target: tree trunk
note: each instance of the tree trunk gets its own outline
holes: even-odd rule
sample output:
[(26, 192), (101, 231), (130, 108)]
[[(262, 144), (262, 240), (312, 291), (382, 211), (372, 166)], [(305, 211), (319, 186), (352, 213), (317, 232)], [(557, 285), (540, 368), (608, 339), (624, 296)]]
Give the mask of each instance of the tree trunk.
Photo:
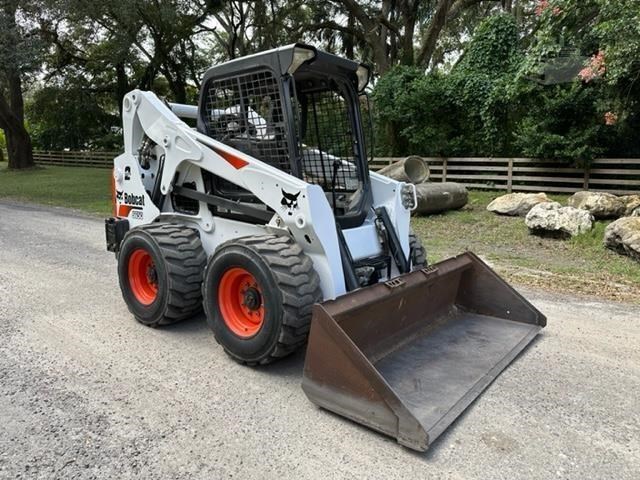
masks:
[(27, 131), (25, 130), (23, 125), (18, 125), (15, 132), (10, 130), (4, 130), (6, 139), (8, 156), (8, 167), (11, 169), (23, 169), (33, 167), (34, 165), (31, 140)]
[(437, 4), (436, 8), (428, 28), (423, 37), (421, 47), (417, 57), (416, 63), (426, 68), (428, 68), (437, 45), (437, 41), (447, 21), (447, 17), (452, 6), (454, 0), (440, 0)]
[[(352, 60), (355, 58), (355, 48), (354, 43), (355, 39), (353, 35), (347, 34), (342, 36), (344, 48), (343, 46), (345, 57)], [(347, 24), (347, 28), (351, 30), (355, 29), (355, 19), (351, 12), (348, 16)]]
[(124, 97), (128, 93), (129, 89), (129, 82), (128, 77), (126, 71), (124, 62), (120, 62), (115, 65), (116, 75), (116, 95), (120, 116), (122, 116), (123, 102)]
[(175, 77), (169, 70), (169, 68), (165, 68), (165, 77), (168, 81), (169, 87), (174, 97), (174, 101), (177, 103), (186, 104), (187, 102), (186, 85), (186, 81), (183, 77), (181, 72), (175, 71)]
[(417, 18), (420, 2), (416, 0), (412, 2), (409, 1), (399, 2), (400, 15), (404, 26), (404, 31), (401, 37), (399, 38), (401, 51), (400, 56), (400, 64), (409, 66), (413, 66), (415, 63), (414, 40)]
[[(2, 84), (0, 84), (0, 127), (4, 131), (7, 143), (8, 165), (10, 169), (20, 169), (34, 166), (31, 141), (30, 137), (24, 126), (24, 107), (20, 66), (16, 60), (2, 64)], [(18, 1), (8, 2), (4, 1), (0, 5), (3, 21), (2, 44), (16, 44), (20, 40), (16, 23)]]

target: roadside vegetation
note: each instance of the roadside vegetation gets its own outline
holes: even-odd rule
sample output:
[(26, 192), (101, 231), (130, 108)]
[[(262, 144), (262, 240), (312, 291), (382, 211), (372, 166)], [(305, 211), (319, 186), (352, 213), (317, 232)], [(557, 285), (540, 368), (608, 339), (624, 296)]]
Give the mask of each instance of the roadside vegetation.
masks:
[[(558, 291), (582, 294), (640, 303), (640, 265), (632, 260), (605, 249), (602, 244), (606, 222), (598, 222), (592, 232), (567, 240), (542, 238), (529, 234), (523, 218), (498, 216), (486, 210), (487, 203), (505, 192), (471, 191), (469, 204), (461, 210), (425, 217), (415, 217), (412, 222), (414, 230), (420, 235), (428, 251), (430, 262), (435, 262), (468, 250), (472, 251), (491, 263), (498, 272), (514, 283)], [(8, 170), (6, 163), (0, 163), (0, 198), (73, 208), (98, 216), (107, 216), (111, 214), (110, 187), (110, 169), (65, 167), (48, 167), (17, 171)], [(566, 195), (550, 195), (553, 200), (566, 204)]]
[(91, 214), (106, 216), (111, 213), (111, 200), (110, 182), (111, 170), (107, 169), (67, 167), (37, 167), (25, 170), (8, 170), (6, 162), (0, 162), (0, 198), (9, 198), (13, 200), (33, 202), (46, 205), (67, 207), (84, 211)]

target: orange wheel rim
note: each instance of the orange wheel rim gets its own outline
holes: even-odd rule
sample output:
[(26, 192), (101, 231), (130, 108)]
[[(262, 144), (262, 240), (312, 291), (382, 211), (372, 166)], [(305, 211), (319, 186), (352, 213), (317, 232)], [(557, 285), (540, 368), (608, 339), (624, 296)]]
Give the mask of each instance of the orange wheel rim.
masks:
[(264, 304), (262, 290), (253, 275), (242, 267), (233, 267), (226, 271), (221, 278), (218, 290), (218, 304), (225, 324), (234, 334), (242, 338), (248, 338), (255, 335), (262, 327), (265, 316)]
[(156, 300), (158, 293), (157, 273), (153, 259), (147, 251), (140, 247), (132, 252), (129, 258), (128, 265), (128, 278), (130, 287), (133, 294), (137, 301), (144, 305), (150, 305)]

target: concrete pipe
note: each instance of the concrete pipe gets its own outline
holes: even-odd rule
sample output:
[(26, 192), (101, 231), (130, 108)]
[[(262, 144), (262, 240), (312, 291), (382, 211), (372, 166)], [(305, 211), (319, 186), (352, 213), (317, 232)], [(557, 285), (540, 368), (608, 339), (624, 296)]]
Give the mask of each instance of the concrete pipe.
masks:
[(429, 179), (429, 168), (427, 163), (422, 157), (416, 156), (409, 156), (404, 159), (387, 166), (377, 172), (392, 179), (408, 183), (419, 184)]

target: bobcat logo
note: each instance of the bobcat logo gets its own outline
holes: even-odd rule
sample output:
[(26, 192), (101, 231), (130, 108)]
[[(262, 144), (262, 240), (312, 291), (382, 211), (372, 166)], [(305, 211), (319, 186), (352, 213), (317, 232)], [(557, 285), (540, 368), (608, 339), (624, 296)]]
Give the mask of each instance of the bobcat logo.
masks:
[(298, 199), (300, 192), (295, 194), (289, 193), (281, 189), (283, 196), (281, 200), (281, 204), (283, 208), (289, 216), (293, 215), (294, 210), (299, 208), (298, 203)]

